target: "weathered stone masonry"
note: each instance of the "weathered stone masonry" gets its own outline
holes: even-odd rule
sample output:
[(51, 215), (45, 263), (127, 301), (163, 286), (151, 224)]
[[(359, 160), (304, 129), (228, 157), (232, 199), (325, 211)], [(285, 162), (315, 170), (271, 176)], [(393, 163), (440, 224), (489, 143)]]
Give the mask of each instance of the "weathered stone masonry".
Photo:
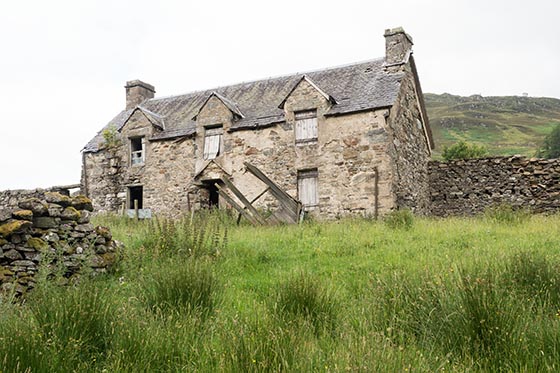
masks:
[(46, 192), (39, 190), (30, 191), (5, 191), (0, 193), (0, 228), (0, 291), (13, 291), (20, 294), (33, 287), (36, 281), (35, 276), (41, 264), (49, 266), (58, 266), (66, 277), (75, 276), (83, 266), (88, 266), (95, 272), (103, 272), (117, 260), (117, 246), (108, 228), (95, 227), (89, 222), (92, 205), (90, 200), (83, 196), (70, 197), (56, 192)]
[(536, 213), (560, 211), (560, 159), (529, 159), (522, 157), (497, 157), (446, 162), (431, 161), (429, 169), (431, 204), (431, 213), (437, 216), (460, 215), (470, 215), (483, 212), (487, 207), (499, 204), (506, 204), (519, 208), (527, 208)]
[[(131, 208), (132, 195), (141, 191), (142, 206), (159, 214), (174, 215), (207, 205), (212, 198), (212, 185), (226, 175), (250, 201), (265, 191), (265, 185), (245, 171), (244, 162), (254, 164), (291, 196), (300, 200), (300, 181), (304, 174), (315, 175), (317, 203), (307, 209), (311, 214), (328, 219), (349, 215), (381, 215), (395, 208), (409, 207), (418, 213), (428, 213), (429, 197), (427, 166), (433, 143), (418, 78), (411, 53), (412, 39), (401, 29), (386, 30), (386, 56), (372, 61), (297, 75), (293, 75), (159, 99), (154, 97), (155, 87), (139, 81), (127, 82), (127, 107), (108, 124), (117, 130), (120, 143), (110, 147), (105, 146), (101, 132), (85, 146), (82, 182), (84, 191), (93, 201), (96, 211), (119, 211), (122, 207)], [(316, 137), (304, 142), (296, 140), (297, 124), (296, 115), (312, 111), (316, 118)], [(207, 134), (220, 132), (219, 152), (213, 159), (204, 155)], [(255, 203), (262, 209), (274, 208), (276, 201), (266, 193)], [(142, 143), (142, 161), (132, 161), (131, 154), (137, 152)]]

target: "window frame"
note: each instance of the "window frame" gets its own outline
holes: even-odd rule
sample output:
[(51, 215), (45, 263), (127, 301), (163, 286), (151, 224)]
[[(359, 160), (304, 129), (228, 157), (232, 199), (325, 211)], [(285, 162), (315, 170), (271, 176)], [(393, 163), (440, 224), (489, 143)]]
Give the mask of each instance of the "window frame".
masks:
[[(131, 166), (145, 165), (146, 153), (145, 136), (135, 136), (129, 138), (130, 150), (130, 162)], [(139, 148), (139, 150), (133, 150)], [(139, 143), (136, 142), (139, 141)]]
[[(310, 109), (306, 110), (294, 111), (294, 119), (295, 143), (298, 144), (318, 143), (318, 126), (317, 109)], [(305, 136), (306, 132), (311, 133), (309, 136)]]
[[(223, 130), (223, 124), (208, 126), (204, 127), (203, 152), (203, 160), (209, 160), (215, 159), (222, 154)], [(207, 141), (211, 138), (217, 138), (217, 144), (212, 144), (218, 149), (209, 149), (210, 145), (211, 144)]]

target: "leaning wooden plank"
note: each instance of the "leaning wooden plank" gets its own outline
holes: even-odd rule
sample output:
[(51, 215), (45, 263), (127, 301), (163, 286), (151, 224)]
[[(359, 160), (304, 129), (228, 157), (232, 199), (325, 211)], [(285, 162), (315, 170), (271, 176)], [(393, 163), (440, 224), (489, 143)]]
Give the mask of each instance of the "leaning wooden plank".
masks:
[(240, 191), (235, 186), (227, 176), (223, 175), (222, 180), (227, 187), (240, 201), (248, 210), (250, 214), (254, 216), (255, 219), (259, 221), (260, 224), (266, 224), (265, 220), (254, 207)]
[(284, 191), (279, 187), (261, 171), (257, 167), (245, 162), (244, 164), (248, 170), (255, 176), (263, 182), (270, 187), (270, 190), (274, 197), (287, 208), (290, 210), (297, 211), (300, 203)]
[(244, 209), (235, 202), (223, 189), (220, 185), (216, 184), (218, 191), (219, 195), (221, 196), (233, 207), (243, 216), (250, 222), (254, 225), (260, 225), (261, 223), (252, 216)]
[(289, 212), (291, 211), (286, 209), (282, 207), (281, 208), (275, 211), (274, 211), (272, 216), (278, 221), (284, 223), (298, 223), (298, 219), (294, 218), (294, 214)]
[[(269, 187), (266, 188), (254, 198), (250, 201), (251, 205), (267, 192), (269, 189)], [(241, 216), (243, 215), (239, 214), (237, 220), (237, 224), (239, 224)]]

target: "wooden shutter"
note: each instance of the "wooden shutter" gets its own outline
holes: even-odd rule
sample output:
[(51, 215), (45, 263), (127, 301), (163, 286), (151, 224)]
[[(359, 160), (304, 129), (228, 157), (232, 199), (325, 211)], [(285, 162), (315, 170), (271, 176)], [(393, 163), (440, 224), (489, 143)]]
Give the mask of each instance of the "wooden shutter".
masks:
[(316, 169), (310, 170), (302, 171), (298, 172), (298, 193), (299, 199), (305, 209), (306, 208), (313, 207), (318, 205), (318, 174)]
[(205, 130), (205, 136), (203, 156), (204, 159), (214, 159), (218, 156), (220, 148), (221, 139), (223, 130), (221, 126), (220, 128), (210, 128)]
[(295, 133), (296, 142), (307, 142), (317, 140), (318, 136), (316, 110), (308, 110), (310, 111), (296, 112), (295, 115)]

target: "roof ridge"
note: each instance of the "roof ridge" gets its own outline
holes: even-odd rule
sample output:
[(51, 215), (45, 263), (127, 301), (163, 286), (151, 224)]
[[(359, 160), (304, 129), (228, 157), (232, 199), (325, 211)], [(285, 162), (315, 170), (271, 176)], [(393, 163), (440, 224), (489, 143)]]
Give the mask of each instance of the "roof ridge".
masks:
[(268, 78), (257, 79), (249, 81), (244, 81), (228, 85), (224, 85), (212, 88), (197, 90), (180, 94), (151, 98), (145, 102), (156, 102), (162, 100), (187, 96), (208, 92), (214, 92), (226, 88), (231, 88), (247, 84), (253, 84), (259, 82), (267, 81), (290, 77), (322, 72), (350, 67), (373, 62), (383, 61), (386, 57), (379, 57), (377, 58), (371, 59), (350, 63), (330, 67), (319, 69), (280, 75), (267, 77)]

